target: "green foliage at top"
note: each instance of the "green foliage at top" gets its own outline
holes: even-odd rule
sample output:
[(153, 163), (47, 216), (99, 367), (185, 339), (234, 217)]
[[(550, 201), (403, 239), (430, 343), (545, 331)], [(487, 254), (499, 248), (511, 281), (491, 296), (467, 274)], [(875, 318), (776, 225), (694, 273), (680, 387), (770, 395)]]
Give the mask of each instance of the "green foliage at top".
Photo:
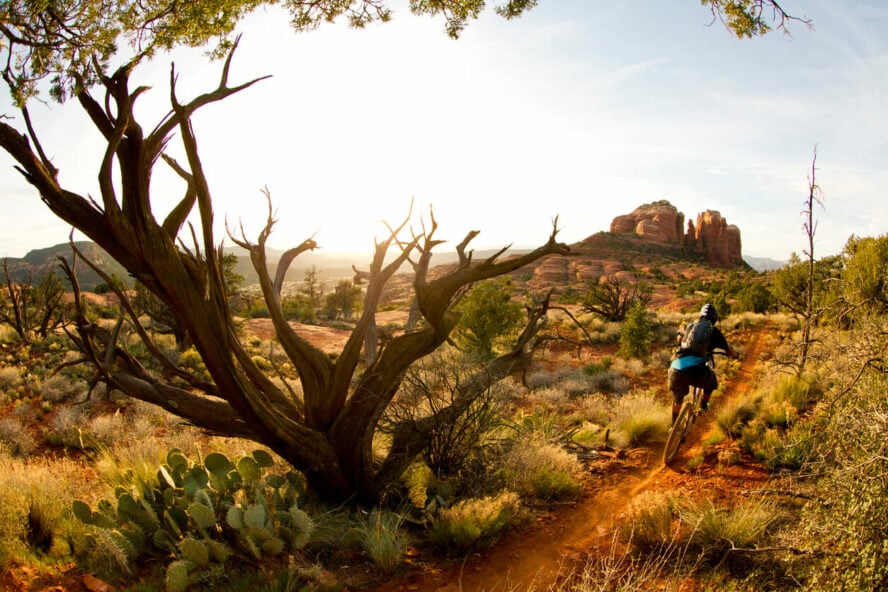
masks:
[(483, 282), (474, 287), (459, 304), (457, 310), (463, 314), (456, 331), (457, 340), (470, 350), (485, 356), (491, 355), (497, 340), (518, 329), (524, 319), (523, 306), (512, 299), (514, 284), (510, 277), (502, 277)]
[[(37, 92), (41, 81), (50, 79), (50, 95), (60, 102), (90, 87), (99, 79), (96, 66), (107, 71), (113, 59), (133, 60), (133, 64), (158, 52), (180, 46), (195, 47), (210, 46), (209, 56), (222, 56), (233, 44), (232, 36), (237, 25), (246, 15), (263, 5), (284, 4), (290, 13), (290, 22), (295, 31), (307, 31), (344, 17), (352, 27), (362, 27), (374, 21), (388, 21), (392, 13), (383, 0), (322, 0), (314, 2), (267, 0), (203, 0), (199, 2), (174, 2), (170, 0), (58, 0), (50, 3), (25, 0), (7, 0), (0, 5), (0, 55), (11, 54), (11, 59), (3, 59), (3, 72), (14, 100), (21, 105)], [(485, 7), (485, 0), (412, 0), (409, 7), (413, 13), (445, 17), (447, 34), (457, 38), (469, 21), (476, 19)], [(504, 18), (515, 18), (535, 5), (537, 0), (508, 0), (495, 9)]]
[(764, 35), (772, 30), (772, 24), (776, 24), (778, 29), (785, 29), (787, 22), (793, 20), (798, 20), (810, 27), (812, 22), (806, 17), (793, 17), (786, 13), (776, 1), (772, 0), (701, 0), (701, 4), (710, 8), (714, 17), (720, 19), (728, 30), (741, 39)]

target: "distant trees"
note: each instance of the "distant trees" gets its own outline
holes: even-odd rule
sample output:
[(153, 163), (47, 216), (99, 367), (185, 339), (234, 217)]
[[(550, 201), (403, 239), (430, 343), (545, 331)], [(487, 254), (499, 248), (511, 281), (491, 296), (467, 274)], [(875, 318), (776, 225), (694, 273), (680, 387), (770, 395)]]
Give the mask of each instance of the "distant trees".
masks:
[(337, 283), (332, 291), (327, 294), (324, 300), (324, 305), (323, 310), (326, 317), (332, 319), (336, 319), (342, 317), (348, 319), (352, 317), (358, 310), (360, 306), (360, 300), (362, 292), (361, 288), (350, 279), (341, 279)]
[(883, 314), (888, 312), (888, 236), (859, 238), (852, 236), (846, 244), (842, 254), (844, 263), (841, 273), (842, 285), (842, 296), (846, 313), (871, 314)]
[(9, 269), (8, 259), (4, 258), (2, 266), (2, 279), (3, 285), (0, 289), (0, 322), (12, 328), (22, 342), (43, 341), (62, 321), (64, 286), (59, 277), (50, 269), (45, 270), (35, 279), (34, 274), (29, 272), (22, 277), (14, 280)]

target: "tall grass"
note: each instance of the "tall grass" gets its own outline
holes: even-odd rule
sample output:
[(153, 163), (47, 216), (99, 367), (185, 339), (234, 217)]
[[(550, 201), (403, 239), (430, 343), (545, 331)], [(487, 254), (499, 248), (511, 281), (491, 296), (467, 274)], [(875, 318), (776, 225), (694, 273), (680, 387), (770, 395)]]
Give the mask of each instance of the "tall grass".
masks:
[(618, 400), (612, 424), (614, 431), (618, 432), (629, 445), (635, 445), (662, 441), (668, 432), (670, 425), (670, 418), (669, 411), (651, 390), (626, 395)]
[(56, 459), (52, 461), (14, 459), (0, 452), (0, 535), (0, 566), (15, 562), (38, 564), (44, 561), (61, 561), (69, 557), (73, 547), (81, 544), (84, 531), (81, 525), (72, 519), (69, 511), (70, 501), (79, 496), (86, 497), (89, 491), (88, 476), (75, 462), (65, 459)]
[(362, 547), (376, 566), (386, 573), (390, 573), (396, 570), (404, 562), (409, 546), (409, 538), (401, 528), (402, 520), (400, 516), (392, 512), (373, 509), (361, 522), (359, 528), (361, 535)]
[(458, 550), (462, 551), (487, 545), (495, 541), (502, 531), (517, 523), (521, 516), (522, 508), (518, 495), (513, 492), (505, 492), (496, 496), (461, 500), (449, 508), (441, 509), (433, 519), (428, 533), (430, 541), (445, 550)]
[(518, 440), (503, 460), (505, 480), (508, 487), (527, 498), (550, 501), (575, 497), (582, 491), (579, 479), (580, 465), (576, 458), (559, 446), (540, 439)]
[(747, 549), (761, 541), (776, 518), (776, 511), (774, 503), (762, 498), (743, 503), (729, 509), (716, 507), (711, 500), (704, 500), (700, 502), (688, 501), (680, 509), (681, 520), (690, 528), (689, 542), (691, 546), (699, 551), (702, 556), (715, 560), (722, 560), (728, 552), (738, 549)]

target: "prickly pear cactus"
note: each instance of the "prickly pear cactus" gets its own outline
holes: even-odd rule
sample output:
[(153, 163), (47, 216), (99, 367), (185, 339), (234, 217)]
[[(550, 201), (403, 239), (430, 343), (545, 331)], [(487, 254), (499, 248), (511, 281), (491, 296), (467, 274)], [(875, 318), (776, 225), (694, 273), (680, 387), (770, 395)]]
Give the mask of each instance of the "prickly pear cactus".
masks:
[(234, 459), (216, 451), (193, 463), (179, 449), (171, 449), (152, 479), (138, 478), (133, 471), (128, 472), (128, 485), (115, 490), (116, 503), (101, 501), (94, 510), (81, 500), (73, 502), (72, 513), (81, 521), (103, 531), (105, 539), (115, 541), (122, 551), (119, 555), (128, 562), (142, 555), (173, 556), (177, 559), (168, 565), (166, 582), (168, 590), (184, 590), (215, 565), (223, 564), (233, 556), (232, 547), (237, 547), (256, 559), (302, 548), (308, 541), (314, 526), (311, 518), (297, 507), (304, 494), (304, 481), (300, 474), (291, 471), (284, 475), (267, 472), (275, 465), (272, 456), (261, 449)]

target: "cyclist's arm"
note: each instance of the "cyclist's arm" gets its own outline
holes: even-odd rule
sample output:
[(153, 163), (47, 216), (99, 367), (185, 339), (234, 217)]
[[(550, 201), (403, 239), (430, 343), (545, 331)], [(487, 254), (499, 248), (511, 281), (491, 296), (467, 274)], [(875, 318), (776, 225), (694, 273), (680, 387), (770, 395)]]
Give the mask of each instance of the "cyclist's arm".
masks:
[(710, 345), (711, 350), (723, 350), (729, 358), (738, 358), (739, 356), (737, 351), (729, 344), (721, 331), (717, 327), (713, 333)]

